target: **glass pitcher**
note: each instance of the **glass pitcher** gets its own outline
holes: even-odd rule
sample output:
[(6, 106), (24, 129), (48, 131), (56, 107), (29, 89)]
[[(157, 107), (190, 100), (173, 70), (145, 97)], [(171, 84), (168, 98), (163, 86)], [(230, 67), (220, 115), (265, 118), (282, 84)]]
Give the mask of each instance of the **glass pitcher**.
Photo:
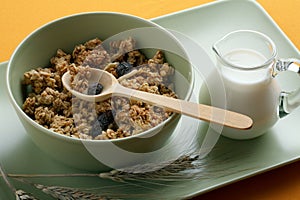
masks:
[[(226, 108), (235, 111), (248, 115), (253, 119), (254, 123), (253, 127), (249, 130), (243, 131), (234, 130), (229, 128), (223, 128), (222, 135), (235, 139), (248, 139), (257, 137), (263, 134), (281, 118), (287, 115), (300, 105), (300, 89), (290, 92), (281, 91), (280, 87), (276, 79), (276, 75), (281, 72), (289, 70), (300, 74), (300, 60), (294, 59), (278, 59), (276, 47), (273, 41), (267, 36), (259, 32), (247, 30), (240, 30), (229, 33), (213, 45), (213, 50), (217, 57), (217, 65), (223, 81), (226, 95)], [(216, 85), (209, 90), (217, 92), (219, 87)]]

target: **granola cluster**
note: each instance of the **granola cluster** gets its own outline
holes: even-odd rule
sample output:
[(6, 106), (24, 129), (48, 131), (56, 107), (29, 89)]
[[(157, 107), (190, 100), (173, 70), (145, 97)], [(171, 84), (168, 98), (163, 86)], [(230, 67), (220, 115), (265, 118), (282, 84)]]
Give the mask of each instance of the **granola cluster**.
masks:
[(176, 98), (177, 97), (173, 90), (172, 78), (174, 74), (174, 70), (164, 59), (163, 51), (157, 51), (153, 58), (147, 59), (139, 50), (135, 50), (135, 40), (131, 38), (123, 40), (111, 42), (109, 50), (105, 50), (101, 44), (101, 40), (97, 38), (76, 46), (70, 55), (59, 48), (54, 57), (50, 59), (51, 66), (44, 68), (37, 67), (23, 74), (24, 76), (23, 84), (27, 86), (28, 95), (23, 105), (24, 112), (38, 123), (43, 126), (58, 133), (82, 139), (89, 139), (102, 140), (126, 137), (140, 133), (157, 125), (168, 118), (172, 113), (160, 107), (123, 97), (114, 96), (102, 102), (88, 102), (75, 97), (63, 87), (61, 80), (62, 75), (69, 70), (72, 78), (72, 88), (80, 92), (86, 92), (89, 86), (90, 68), (98, 68), (103, 69), (113, 74), (123, 86), (143, 91)]

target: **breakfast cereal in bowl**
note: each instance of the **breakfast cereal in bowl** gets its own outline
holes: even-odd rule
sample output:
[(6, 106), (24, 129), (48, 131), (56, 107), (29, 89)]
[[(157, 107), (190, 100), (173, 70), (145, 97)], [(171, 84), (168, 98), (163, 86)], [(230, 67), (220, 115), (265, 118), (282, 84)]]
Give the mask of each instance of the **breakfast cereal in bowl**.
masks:
[(132, 37), (121, 41), (115, 41), (110, 44), (110, 50), (108, 51), (101, 46), (102, 41), (97, 38), (88, 41), (83, 44), (78, 44), (70, 54), (58, 49), (55, 56), (50, 59), (50, 67), (33, 69), (24, 73), (23, 84), (31, 90), (28, 95), (22, 106), (24, 112), (36, 122), (46, 128), (60, 134), (81, 139), (87, 139), (102, 140), (122, 138), (138, 134), (156, 126), (171, 116), (173, 112), (167, 111), (163, 108), (127, 98), (115, 96), (102, 102), (88, 102), (72, 96), (71, 93), (64, 88), (61, 82), (61, 77), (68, 69), (73, 76), (73, 83), (72, 87), (77, 91), (89, 94), (97, 94), (101, 92), (102, 86), (98, 83), (89, 83), (88, 79), (90, 75), (90, 68), (97, 68), (105, 70), (109, 72), (115, 76), (123, 86), (134, 89), (175, 98), (178, 98), (173, 89), (173, 84), (174, 68), (166, 62), (163, 52), (158, 50), (150, 60), (141, 52), (135, 49), (135, 41)]
[[(180, 114), (175, 114), (157, 105), (153, 105), (116, 95), (112, 95), (109, 99), (99, 102), (90, 102), (77, 98), (64, 88), (61, 77), (68, 71), (72, 76), (72, 88), (80, 92), (93, 95), (99, 93), (103, 89), (99, 83), (89, 83), (90, 69), (95, 68), (105, 70), (115, 76), (121, 85), (132, 89), (188, 100), (192, 92), (194, 79), (192, 67), (189, 63), (184, 48), (171, 33), (153, 22), (138, 17), (120, 13), (106, 12), (92, 12), (90, 13), (81, 13), (59, 19), (42, 26), (26, 37), (16, 49), (9, 62), (6, 79), (8, 95), (15, 110), (26, 131), (36, 145), (43, 151), (55, 159), (73, 167), (88, 170), (103, 171), (110, 168), (122, 167), (139, 162), (140, 157), (129, 158), (119, 155), (118, 151), (138, 153), (145, 153), (157, 151), (167, 143), (177, 125), (180, 118)], [(110, 159), (110, 163), (105, 162), (93, 152)], [(116, 156), (111, 156), (117, 151)], [(121, 37), (113, 37), (117, 35)]]

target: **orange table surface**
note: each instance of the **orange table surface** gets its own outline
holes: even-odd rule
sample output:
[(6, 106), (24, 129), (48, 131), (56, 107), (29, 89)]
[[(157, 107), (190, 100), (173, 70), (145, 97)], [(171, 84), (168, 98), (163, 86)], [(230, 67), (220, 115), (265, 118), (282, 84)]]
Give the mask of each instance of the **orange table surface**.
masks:
[[(206, 3), (212, 0), (189, 0), (185, 1), (179, 0), (146, 0), (142, 1), (132, 0), (115, 0), (111, 1), (107, 0), (63, 0), (45, 0), (41, 1), (35, 0), (22, 1), (12, 0), (2, 0), (0, 5), (0, 25), (1, 29), (0, 34), (0, 62), (8, 60), (16, 46), (30, 33), (41, 25), (60, 17), (80, 12), (95, 11), (113, 11), (127, 13), (150, 19), (159, 16)], [(275, 200), (293, 200), (300, 199), (300, 161), (271, 171), (229, 185), (201, 195), (194, 198), (203, 200), (214, 199), (221, 199), (266, 200), (270, 199)], [(300, 19), (299, 14), (300, 0), (257, 0), (272, 17), (281, 28), (296, 46), (299, 50), (300, 46)]]

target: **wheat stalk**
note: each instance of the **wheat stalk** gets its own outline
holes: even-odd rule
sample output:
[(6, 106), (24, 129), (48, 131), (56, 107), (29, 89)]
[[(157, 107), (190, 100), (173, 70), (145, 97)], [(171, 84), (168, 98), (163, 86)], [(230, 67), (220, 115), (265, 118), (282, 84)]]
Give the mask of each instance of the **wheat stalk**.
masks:
[[(51, 196), (56, 199), (61, 200), (112, 200), (112, 198), (110, 198), (96, 194), (83, 191), (75, 188), (58, 186), (47, 186), (40, 184), (33, 184), (30, 182), (20, 178), (20, 175), (10, 175), (13, 177), (22, 182), (31, 184), (32, 185), (36, 188), (40, 190), (44, 193)], [(14, 194), (15, 194), (16, 200), (38, 200), (37, 198), (23, 190), (18, 190), (12, 185), (8, 179), (8, 178), (1, 165), (0, 166), (0, 171), (1, 175), (5, 182)], [(22, 176), (26, 177), (37, 177), (37, 176), (26, 174)], [(51, 175), (47, 175), (43, 174), (45, 175), (38, 175), (38, 177), (51, 177)], [(80, 174), (82, 176), (90, 176), (87, 174)], [(70, 176), (74, 176), (74, 174), (70, 174), (72, 175)], [(58, 176), (62, 177), (62, 174)], [(75, 174), (77, 176), (78, 174)], [(65, 174), (64, 177), (66, 177)]]
[(136, 180), (140, 179), (159, 180), (177, 181), (189, 178), (191, 177), (185, 177), (182, 171), (188, 169), (195, 169), (195, 165), (192, 163), (198, 159), (198, 156), (190, 156), (184, 155), (173, 161), (169, 161), (158, 163), (149, 163), (142, 165), (138, 165), (131, 167), (122, 169), (112, 170), (108, 172), (100, 173), (99, 178), (110, 179), (114, 181), (123, 182), (126, 180)]
[(59, 200), (103, 200), (108, 200), (112, 199), (104, 196), (99, 196), (99, 195), (83, 191), (75, 188), (58, 186), (47, 186), (39, 184), (34, 184), (35, 187), (45, 193)]
[(15, 194), (16, 200), (39, 200), (30, 194), (22, 190), (18, 190), (11, 184), (6, 175), (1, 165), (0, 166), (0, 172), (2, 177), (7, 185), (14, 194)]
[[(79, 199), (84, 200), (99, 200), (112, 199), (105, 196), (99, 196), (99, 195), (75, 188), (58, 186), (47, 186), (40, 184), (34, 184), (23, 178), (56, 177), (98, 177), (108, 179), (115, 181), (121, 182), (126, 185), (141, 187), (154, 190), (151, 188), (147, 188), (139, 184), (137, 185), (127, 181), (139, 181), (156, 185), (167, 186), (166, 184), (161, 184), (154, 181), (178, 181), (187, 180), (195, 178), (195, 173), (183, 173), (184, 170), (188, 170), (199, 169), (199, 160), (201, 160), (197, 154), (196, 155), (190, 154), (192, 155), (183, 155), (176, 159), (171, 161), (167, 161), (159, 163), (149, 163), (142, 165), (138, 165), (131, 167), (122, 169), (114, 170), (105, 173), (95, 174), (84, 173), (70, 174), (7, 174), (11, 177), (21, 181), (32, 185), (46, 194), (60, 200), (75, 200)], [(141, 194), (121, 194), (117, 193), (114, 195), (120, 197), (122, 196), (126, 198), (133, 197), (146, 197)], [(150, 168), (153, 171), (149, 171)], [(148, 194), (147, 197), (151, 197)], [(154, 199), (156, 198), (154, 194)]]
[[(198, 168), (200, 166), (193, 164), (193, 162), (199, 160), (197, 155), (184, 155), (172, 161), (168, 161), (157, 163), (149, 163), (142, 165), (136, 165), (131, 167), (120, 169), (115, 169), (108, 172), (97, 174), (86, 173), (64, 174), (7, 174), (7, 176), (14, 178), (39, 178), (62, 177), (98, 177), (106, 179), (110, 179), (114, 181), (133, 180), (138, 179), (136, 178), (143, 179), (153, 179), (159, 180), (157, 179), (168, 178), (165, 180), (183, 180), (184, 174), (180, 173), (184, 170)], [(188, 175), (192, 177), (192, 174)]]
[[(142, 165), (138, 165), (131, 167), (121, 169), (113, 170), (99, 174), (99, 178), (109, 179), (116, 182), (137, 181), (145, 180), (150, 181), (154, 184), (158, 183), (154, 181), (173, 182), (196, 180), (212, 179), (222, 177), (230, 174), (252, 169), (253, 168), (238, 168), (232, 158), (231, 152), (221, 154), (212, 158), (209, 155), (203, 158), (200, 153), (194, 152), (189, 155), (185, 154), (176, 159), (176, 160), (158, 163), (149, 163)], [(238, 155), (234, 156), (235, 159), (239, 159), (239, 155), (241, 157), (245, 156), (245, 154)], [(230, 165), (225, 171), (223, 167), (225, 163)], [(152, 171), (148, 170), (152, 168)]]
[(52, 185), (51, 186), (40, 184), (33, 183), (29, 181), (22, 178), (16, 178), (18, 181), (29, 184), (38, 189), (44, 193), (58, 200), (112, 200), (116, 198), (111, 198), (106, 196), (88, 192), (83, 189), (68, 187)]
[(71, 173), (54, 174), (14, 174), (8, 173), (7, 176), (13, 178), (47, 178), (62, 177), (96, 177), (100, 174), (83, 173), (75, 173), (69, 174)]
[[(5, 174), (0, 166), (2, 176), (6, 181), (10, 188), (13, 188), (7, 179), (9, 177), (28, 183), (45, 193), (59, 200), (75, 200), (79, 199), (84, 200), (90, 199), (88, 200), (112, 199), (111, 197), (135, 198), (144, 197), (155, 199), (159, 197), (155, 190), (153, 186), (166, 186), (178, 187), (182, 184), (169, 184), (167, 183), (175, 182), (197, 180), (202, 180), (218, 178), (234, 173), (250, 169), (251, 168), (243, 169), (238, 168), (234, 160), (239, 159), (236, 154), (233, 156), (232, 152), (223, 152), (215, 154), (211, 157), (208, 154), (205, 158), (201, 157), (201, 153), (195, 151), (192, 153), (186, 153), (176, 159), (157, 163), (151, 163), (136, 165), (131, 167), (119, 169), (115, 169), (108, 172), (98, 173), (85, 173), (63, 174)], [(154, 190), (151, 195), (143, 193), (139, 194), (136, 191), (129, 194), (122, 194), (118, 191), (112, 195), (109, 193), (101, 193), (101, 195), (95, 193), (87, 192), (95, 189), (88, 188), (82, 189), (59, 186), (47, 186), (40, 184), (30, 183), (27, 178), (41, 178), (43, 177), (47, 178), (54, 177), (98, 177), (102, 179), (108, 179), (121, 184), (119, 185), (109, 186), (115, 188), (126, 187), (126, 191), (131, 188), (143, 188), (149, 191)], [(18, 194), (15, 189), (11, 189), (17, 194), (24, 199), (37, 199), (20, 190)], [(228, 165), (226, 170), (222, 167), (225, 163)], [(154, 185), (150, 187), (147, 187), (147, 183)], [(97, 189), (103, 190), (106, 187), (102, 187)], [(245, 154), (237, 154), (241, 156), (245, 156)], [(140, 182), (146, 184), (135, 183)]]
[[(211, 159), (209, 157), (201, 158), (199, 153), (193, 153), (189, 155), (185, 154), (174, 160), (171, 160), (158, 163), (148, 163), (141, 165), (137, 165), (126, 168), (119, 169), (115, 169), (108, 172), (99, 173), (85, 173), (63, 174), (7, 174), (7, 176), (14, 178), (39, 178), (62, 177), (99, 177), (105, 179), (109, 179), (113, 181), (120, 182), (125, 182), (125, 180), (137, 180), (146, 179), (150, 180), (173, 181), (182, 181), (194, 179), (204, 179), (213, 178), (212, 175), (215, 177), (220, 177), (232, 172), (226, 171), (222, 168), (218, 170), (216, 167), (220, 165), (225, 162), (231, 162), (232, 160), (230, 154), (226, 157), (225, 153), (221, 155), (222, 161), (217, 158)], [(243, 170), (248, 170), (246, 169), (240, 169)]]

